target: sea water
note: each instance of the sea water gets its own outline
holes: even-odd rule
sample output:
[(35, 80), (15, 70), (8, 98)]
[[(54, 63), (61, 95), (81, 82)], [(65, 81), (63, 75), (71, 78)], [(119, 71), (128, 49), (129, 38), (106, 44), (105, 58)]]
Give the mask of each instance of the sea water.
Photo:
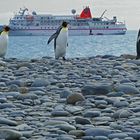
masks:
[[(136, 45), (137, 35), (138, 31), (126, 31), (128, 32), (124, 35), (107, 35), (87, 36), (69, 36), (68, 43), (67, 51), (66, 54), (66, 58), (89, 57), (100, 55), (112, 55), (119, 56), (122, 54), (129, 54), (136, 55)], [(54, 53), (53, 40), (48, 46), (47, 43), (49, 36), (9, 36), (9, 41), (8, 50), (6, 56), (8, 58), (28, 59), (39, 59), (43, 57), (54, 57)]]

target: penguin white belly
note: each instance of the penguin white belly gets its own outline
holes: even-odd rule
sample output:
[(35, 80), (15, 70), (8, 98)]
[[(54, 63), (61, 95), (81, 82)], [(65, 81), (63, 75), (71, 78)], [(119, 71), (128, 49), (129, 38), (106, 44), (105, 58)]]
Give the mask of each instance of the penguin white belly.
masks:
[(8, 40), (8, 36), (0, 36), (0, 57), (4, 57), (7, 51)]
[(57, 58), (61, 57), (65, 57), (66, 53), (67, 42), (68, 34), (67, 32), (60, 32), (59, 36), (57, 37), (56, 42), (55, 56)]

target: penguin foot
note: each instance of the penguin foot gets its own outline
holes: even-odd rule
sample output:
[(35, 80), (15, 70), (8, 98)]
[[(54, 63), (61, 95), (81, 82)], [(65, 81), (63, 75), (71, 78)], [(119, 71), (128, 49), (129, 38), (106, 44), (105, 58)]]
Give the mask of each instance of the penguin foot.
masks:
[(62, 57), (65, 62), (66, 58), (64, 57)]

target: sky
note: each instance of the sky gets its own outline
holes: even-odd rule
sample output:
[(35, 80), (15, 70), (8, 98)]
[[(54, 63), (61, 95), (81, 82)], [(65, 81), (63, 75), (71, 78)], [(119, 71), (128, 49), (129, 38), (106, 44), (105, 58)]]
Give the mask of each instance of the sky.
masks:
[(14, 15), (14, 13), (18, 13), (19, 9), (25, 7), (29, 8), (29, 12), (36, 11), (36, 13), (52, 14), (63, 15), (67, 15), (71, 14), (71, 10), (74, 9), (76, 10), (76, 14), (80, 14), (84, 6), (89, 6), (91, 10), (93, 18), (94, 17), (100, 17), (104, 10), (108, 10), (107, 11), (104, 16), (110, 19), (114, 16), (116, 16), (118, 20), (123, 22), (125, 21), (127, 29), (130, 30), (138, 30), (140, 27), (140, 0), (0, 0), (0, 24), (8, 24), (10, 17), (11, 19)]

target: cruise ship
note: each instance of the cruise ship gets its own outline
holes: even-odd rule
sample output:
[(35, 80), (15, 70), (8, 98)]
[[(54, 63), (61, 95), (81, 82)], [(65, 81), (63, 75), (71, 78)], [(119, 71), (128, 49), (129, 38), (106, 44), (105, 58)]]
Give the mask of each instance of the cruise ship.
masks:
[(14, 17), (10, 19), (9, 24), (9, 25), (11, 29), (10, 31), (10, 35), (15, 36), (48, 36), (53, 34), (62, 23), (64, 21), (68, 22), (69, 34), (70, 35), (76, 36), (89, 35), (116, 35), (125, 34), (127, 30), (126, 27), (125, 22), (121, 22), (117, 21), (117, 17), (115, 16), (111, 19), (105, 18), (103, 17), (106, 10), (104, 11), (100, 17), (92, 17), (91, 11), (89, 7), (87, 5), (78, 16), (75, 9), (72, 10), (70, 15), (58, 15), (42, 14), (38, 14), (34, 11), (30, 13), (29, 12), (27, 8), (20, 8), (19, 12), (18, 13), (14, 15)]

